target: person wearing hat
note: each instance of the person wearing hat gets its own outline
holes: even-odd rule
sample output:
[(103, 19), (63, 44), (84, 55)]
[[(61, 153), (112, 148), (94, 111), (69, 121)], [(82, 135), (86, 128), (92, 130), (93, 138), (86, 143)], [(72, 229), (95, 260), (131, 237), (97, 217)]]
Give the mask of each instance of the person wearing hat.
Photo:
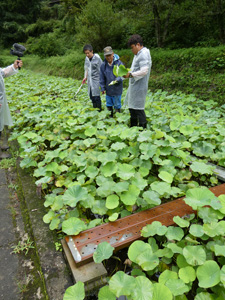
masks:
[[(115, 65), (119, 65), (123, 64), (119, 59), (118, 55), (114, 53), (111, 46), (108, 46), (103, 49), (104, 53), (105, 59), (100, 68), (100, 85), (102, 94), (106, 94), (106, 103), (107, 109), (111, 112), (110, 116), (113, 117), (113, 109), (115, 109), (115, 112), (120, 112), (121, 108), (121, 99), (123, 87), (123, 81), (122, 77), (116, 77), (113, 73), (113, 69)], [(111, 82), (114, 82), (114, 84), (110, 85)]]
[(91, 100), (94, 108), (98, 108), (99, 111), (101, 111), (101, 106), (100, 87), (99, 83), (100, 77), (100, 67), (102, 63), (102, 60), (98, 54), (93, 52), (93, 47), (89, 44), (88, 44), (83, 47), (83, 51), (86, 55), (84, 67), (85, 72), (84, 77), (82, 83), (83, 85), (87, 80), (88, 86), (88, 93)]
[[(0, 68), (0, 139), (4, 128), (4, 126), (12, 126), (13, 124), (8, 104), (6, 97), (4, 81), (4, 78), (15, 74), (18, 72), (18, 68), (21, 67), (23, 63), (22, 60), (15, 60), (13, 64), (5, 68)], [(6, 150), (9, 148), (8, 145), (1, 145), (0, 148), (0, 159), (10, 158), (10, 154), (6, 152), (1, 152), (1, 150)]]

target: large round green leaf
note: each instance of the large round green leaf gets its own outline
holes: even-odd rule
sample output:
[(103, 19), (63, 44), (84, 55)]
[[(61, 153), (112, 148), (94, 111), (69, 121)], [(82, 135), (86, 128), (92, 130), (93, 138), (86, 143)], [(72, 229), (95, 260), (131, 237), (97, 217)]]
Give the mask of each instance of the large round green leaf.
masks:
[(189, 291), (189, 289), (187, 285), (185, 285), (185, 283), (180, 279), (169, 279), (165, 284), (170, 290), (174, 296), (182, 295), (183, 294)]
[(150, 185), (152, 190), (155, 191), (161, 195), (164, 195), (166, 193), (170, 193), (171, 187), (169, 183), (165, 182), (162, 182), (156, 181), (154, 182)]
[(206, 260), (206, 253), (203, 247), (201, 246), (186, 246), (183, 250), (183, 254), (188, 264), (195, 266), (204, 264)]
[(192, 171), (202, 174), (213, 174), (213, 170), (214, 168), (212, 166), (208, 165), (207, 164), (202, 162), (196, 162), (198, 161), (194, 162), (193, 162), (190, 167)]
[(172, 183), (173, 181), (173, 175), (165, 171), (161, 171), (158, 176), (160, 177), (158, 178), (160, 178), (164, 181), (168, 183)]
[(222, 235), (224, 234), (224, 230), (220, 225), (218, 222), (213, 222), (209, 224), (203, 224), (203, 227), (204, 233), (211, 237), (213, 237), (217, 236)]
[(89, 128), (85, 130), (84, 134), (89, 137), (95, 135), (97, 131), (97, 128), (95, 127), (89, 127)]
[(143, 270), (148, 271), (155, 269), (158, 265), (159, 264), (159, 260), (157, 255), (153, 253), (151, 253), (152, 249), (151, 251), (147, 250), (145, 250), (136, 257), (136, 262), (140, 265)]
[(84, 283), (82, 282), (78, 282), (72, 286), (68, 288), (67, 289), (63, 297), (63, 300), (83, 300), (85, 297)]
[(196, 273), (194, 268), (190, 266), (186, 266), (188, 267), (181, 268), (179, 271), (179, 275), (180, 279), (182, 279), (184, 283), (194, 282), (192, 281), (194, 281), (196, 277)]
[(112, 276), (109, 282), (109, 287), (111, 292), (112, 291), (116, 296), (117, 297), (123, 296), (127, 296), (131, 295), (132, 292), (135, 287), (135, 278), (124, 273), (125, 272), (119, 271), (114, 275)]
[(85, 175), (86, 173), (87, 177), (91, 178), (95, 178), (97, 175), (99, 171), (97, 167), (93, 166), (91, 166), (87, 167), (87, 169), (85, 171)]
[(167, 233), (167, 227), (163, 225), (158, 221), (153, 221), (152, 223), (145, 226), (141, 231), (141, 235), (144, 237), (148, 237), (156, 235), (156, 234), (161, 236)]
[(178, 216), (175, 216), (173, 219), (174, 222), (178, 225), (183, 228), (185, 227), (189, 227), (189, 223), (190, 225), (189, 221), (186, 220)]
[(116, 173), (118, 168), (117, 164), (114, 162), (108, 162), (104, 165), (102, 165), (100, 169), (103, 176), (108, 177), (109, 177)]
[(215, 299), (212, 294), (211, 294), (207, 292), (200, 292), (202, 293), (199, 293), (195, 296), (194, 300), (213, 300)]
[(108, 219), (109, 219), (109, 221), (113, 222), (117, 220), (119, 216), (119, 214), (117, 213), (112, 213), (114, 214), (110, 215)]
[(102, 287), (99, 291), (98, 296), (98, 300), (116, 300), (116, 298), (115, 294), (110, 291), (109, 286), (106, 286)]
[(220, 268), (218, 264), (214, 261), (211, 260), (207, 261), (203, 264), (204, 265), (198, 267), (197, 272), (196, 272), (199, 283), (199, 286), (203, 288), (208, 288), (212, 287), (216, 285), (220, 282)]
[(134, 176), (135, 172), (135, 170), (133, 166), (128, 164), (123, 164), (119, 163), (118, 165), (118, 169), (116, 173), (118, 177), (119, 177), (124, 180), (127, 180)]
[(143, 276), (139, 276), (135, 278), (135, 282), (136, 286), (134, 290), (133, 288), (132, 299), (133, 300), (151, 300), (153, 296), (153, 285), (150, 280)]
[(173, 296), (169, 288), (167, 287), (163, 284), (159, 283), (155, 283), (153, 286), (153, 296), (152, 300), (164, 300), (162, 299), (168, 300), (172, 300), (173, 298)]
[(225, 286), (225, 267), (224, 265), (221, 269), (220, 274), (220, 279), (224, 286)]
[(130, 185), (128, 191), (125, 191), (121, 193), (120, 197), (122, 202), (126, 205), (134, 205), (136, 202), (138, 196), (140, 192), (140, 190), (137, 186), (133, 185)]
[(105, 205), (105, 201), (103, 200), (98, 200), (94, 201), (94, 203), (91, 209), (92, 211), (92, 213), (102, 215), (106, 214), (108, 210)]
[(194, 189), (189, 189), (186, 193), (186, 198), (184, 198), (185, 203), (189, 205), (195, 210), (199, 207), (202, 207), (206, 205), (210, 205), (212, 200), (213, 200), (216, 198), (214, 194), (209, 190), (206, 188), (192, 188)]
[(100, 242), (102, 243), (98, 244), (97, 248), (93, 255), (93, 260), (94, 258), (95, 263), (101, 263), (102, 261), (111, 257), (113, 253), (114, 249), (109, 243), (105, 241), (106, 242)]
[(217, 198), (220, 200), (222, 207), (220, 208), (220, 212), (225, 215), (225, 195), (221, 195)]
[(117, 153), (116, 152), (112, 152), (108, 151), (109, 152), (102, 153), (98, 155), (98, 160), (104, 165), (108, 163), (109, 162), (115, 162), (117, 157)]
[(72, 217), (67, 220), (63, 221), (62, 226), (62, 231), (68, 235), (75, 235), (79, 234), (79, 233), (87, 228), (87, 226), (83, 221), (78, 218), (74, 217)]
[(106, 202), (106, 206), (108, 209), (112, 209), (116, 208), (119, 204), (119, 198), (118, 196), (114, 194), (115, 195), (111, 195), (107, 197)]
[(183, 249), (174, 243), (168, 243), (166, 247), (172, 250), (173, 253), (177, 253), (182, 254), (183, 253)]
[(151, 253), (152, 253), (152, 249), (150, 245), (142, 241), (136, 241), (134, 242), (133, 242), (130, 246), (128, 250), (128, 256), (131, 261), (136, 262), (137, 262), (136, 259), (139, 254), (146, 250), (147, 250)]
[(148, 204), (153, 205), (160, 205), (161, 203), (161, 199), (159, 198), (159, 194), (157, 192), (153, 191), (146, 191), (143, 193), (143, 197)]
[(175, 240), (179, 241), (183, 238), (184, 234), (183, 230), (180, 228), (179, 227), (169, 226), (166, 233), (165, 234), (169, 241), (170, 240)]
[(162, 272), (159, 277), (159, 283), (164, 284), (170, 279), (174, 280), (179, 278), (178, 277), (178, 276), (176, 272), (168, 270), (166, 270)]
[(88, 196), (88, 192), (87, 192), (86, 188), (84, 188), (79, 185), (74, 185), (76, 186), (72, 186), (67, 189), (62, 198), (65, 205), (68, 205), (72, 207), (75, 207), (77, 203), (81, 200), (85, 200)]
[(129, 187), (129, 182), (125, 181), (120, 182), (116, 183), (116, 184), (114, 188), (115, 193), (121, 193), (125, 191), (128, 191)]
[(204, 231), (202, 225), (197, 224), (193, 224), (190, 226), (190, 230), (189, 230), (192, 235), (196, 237), (200, 237), (204, 235)]

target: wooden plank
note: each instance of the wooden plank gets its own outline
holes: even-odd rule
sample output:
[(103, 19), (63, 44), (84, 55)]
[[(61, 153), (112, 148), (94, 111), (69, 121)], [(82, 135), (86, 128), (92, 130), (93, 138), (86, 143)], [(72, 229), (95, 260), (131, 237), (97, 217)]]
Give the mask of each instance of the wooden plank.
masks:
[[(184, 197), (177, 199), (150, 209), (136, 213), (109, 223), (103, 224), (91, 229), (86, 230), (75, 236), (66, 236), (65, 239), (70, 249), (75, 262), (76, 266), (80, 266), (93, 260), (93, 255), (99, 243), (106, 241), (110, 243), (115, 248), (115, 252), (123, 248), (127, 247), (133, 242), (138, 239), (144, 239), (141, 235), (141, 229), (148, 224), (150, 224), (154, 221), (160, 221), (163, 225), (168, 226), (174, 225), (173, 218), (174, 216), (178, 216), (182, 217), (188, 214), (194, 213), (193, 209), (183, 201)], [(223, 184), (209, 189), (217, 196), (221, 194), (225, 194), (225, 184)]]

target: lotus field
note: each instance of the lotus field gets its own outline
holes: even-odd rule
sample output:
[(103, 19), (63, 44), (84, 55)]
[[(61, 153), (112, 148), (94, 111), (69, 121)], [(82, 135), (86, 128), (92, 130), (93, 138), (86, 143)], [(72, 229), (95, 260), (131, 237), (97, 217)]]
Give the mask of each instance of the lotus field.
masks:
[[(218, 108), (214, 101), (201, 101), (193, 95), (186, 95), (179, 93), (172, 95), (162, 91), (153, 94), (149, 91), (146, 102), (146, 112), (148, 123), (148, 128), (129, 127), (129, 110), (125, 107), (111, 119), (103, 98), (103, 109), (100, 113), (93, 108), (84, 86), (74, 100), (74, 95), (81, 82), (68, 79), (46, 76), (23, 70), (17, 76), (13, 76), (5, 80), (9, 104), (15, 122), (10, 139), (18, 141), (22, 168), (29, 168), (30, 173), (35, 177), (36, 185), (42, 189), (45, 199), (46, 214), (43, 219), (50, 229), (73, 235), (106, 222), (110, 222), (138, 211), (147, 209), (185, 195), (185, 202), (197, 211), (197, 217), (190, 215), (184, 218), (174, 217), (177, 226), (164, 227), (160, 222), (154, 222), (141, 230), (146, 241), (136, 241), (128, 248), (128, 257), (132, 265), (132, 271), (129, 275), (122, 271), (115, 273), (109, 280), (109, 284), (99, 290), (98, 299), (113, 300), (122, 295), (126, 295), (128, 300), (154, 300), (171, 299), (220, 300), (225, 299), (225, 238), (225, 196), (216, 197), (206, 188), (219, 184), (212, 167), (207, 161), (225, 168), (225, 121), (224, 117), (225, 105)], [(83, 283), (79, 282), (66, 290), (64, 300), (84, 299), (85, 295)], [(103, 243), (98, 245), (93, 259), (98, 263), (112, 256), (113, 248), (108, 244)]]

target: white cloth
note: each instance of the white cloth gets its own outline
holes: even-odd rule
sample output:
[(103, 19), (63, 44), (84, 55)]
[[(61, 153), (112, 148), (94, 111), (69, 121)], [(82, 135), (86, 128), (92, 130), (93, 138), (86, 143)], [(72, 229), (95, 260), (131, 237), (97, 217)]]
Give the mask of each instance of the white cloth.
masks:
[(13, 123), (8, 105), (5, 92), (4, 78), (15, 74), (19, 71), (15, 69), (13, 65), (11, 65), (7, 67), (2, 69), (0, 67), (0, 105), (1, 103), (0, 112), (0, 131), (3, 131), (5, 125), (12, 126), (13, 124)]
[(98, 54), (94, 54), (91, 60), (91, 62), (88, 57), (85, 58), (85, 62), (84, 67), (85, 72), (84, 76), (89, 80), (87, 80), (88, 86), (88, 92), (90, 96), (90, 89), (92, 92), (92, 96), (100, 96), (100, 67), (102, 63), (102, 60)]
[(148, 88), (148, 82), (150, 74), (152, 63), (150, 52), (146, 47), (144, 47), (134, 56), (131, 68), (131, 72), (133, 77), (129, 79), (129, 85), (127, 93), (125, 99), (125, 105), (127, 104), (129, 109), (130, 108), (140, 110), (144, 110), (145, 106), (145, 102)]

